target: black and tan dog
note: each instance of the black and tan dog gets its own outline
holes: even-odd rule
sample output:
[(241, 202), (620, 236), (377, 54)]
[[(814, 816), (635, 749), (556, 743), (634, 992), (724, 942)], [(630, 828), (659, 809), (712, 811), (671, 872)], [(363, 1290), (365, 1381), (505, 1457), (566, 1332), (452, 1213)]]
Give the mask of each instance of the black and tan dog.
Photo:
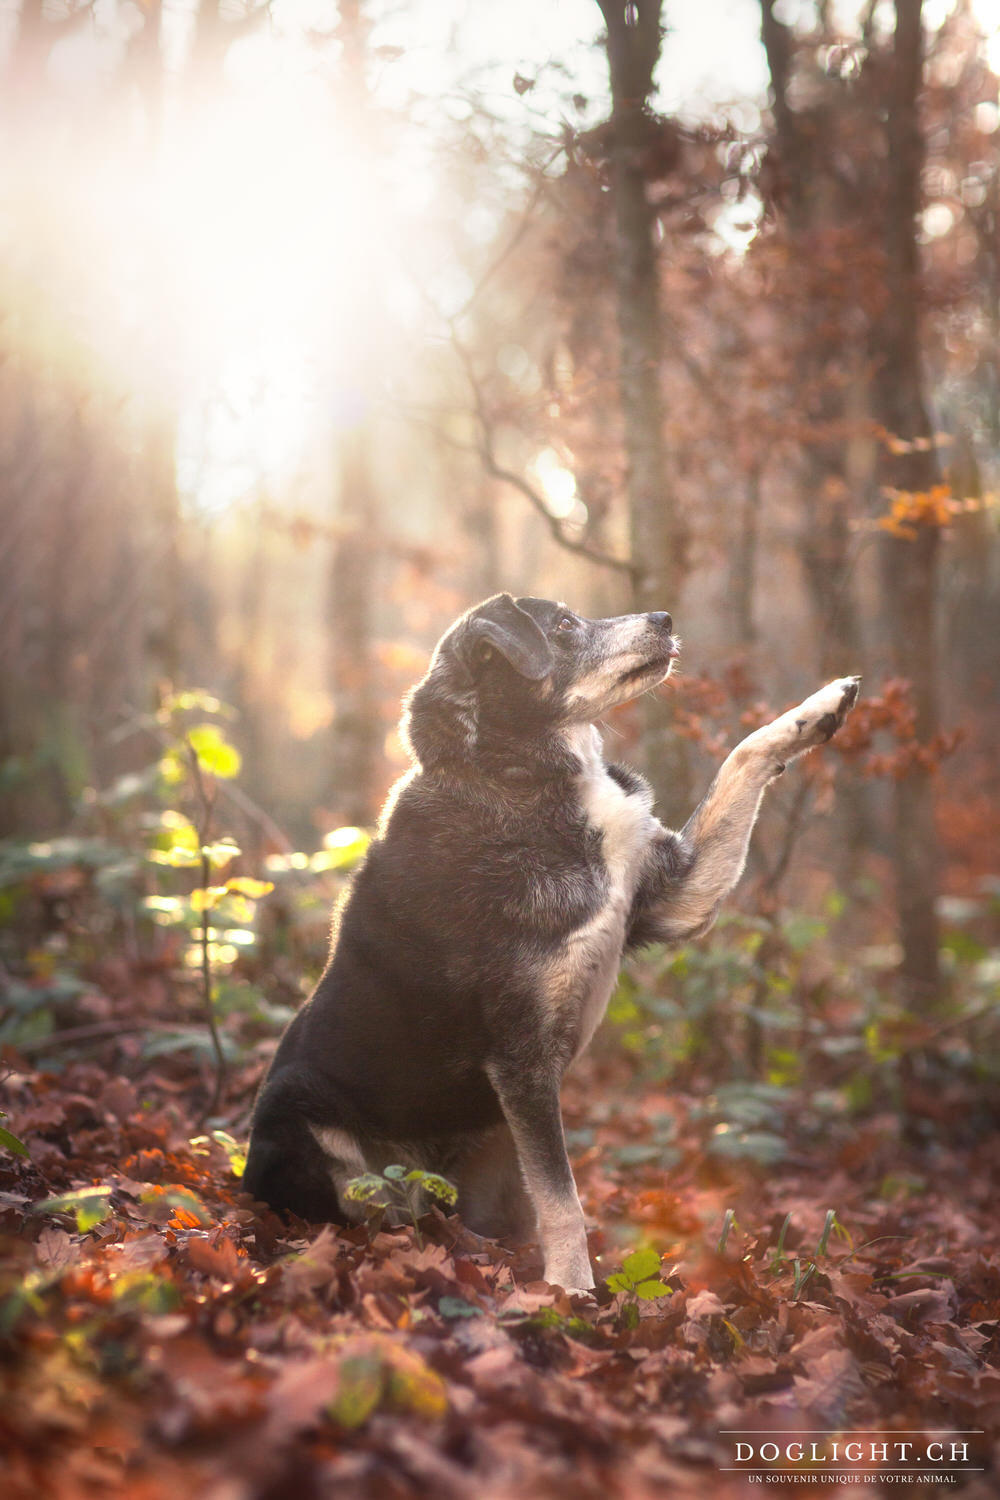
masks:
[(764, 788), (790, 759), (831, 738), (858, 697), (858, 678), (836, 680), (736, 746), (683, 831), (671, 832), (654, 817), (648, 785), (633, 771), (604, 763), (594, 719), (666, 679), (678, 650), (670, 616), (662, 612), (591, 621), (552, 601), (501, 594), (460, 617), (438, 644), (427, 677), (410, 692), (402, 721), (415, 764), (389, 797), (380, 827), (338, 917), (327, 971), (283, 1037), (256, 1104), (245, 1184), (256, 1197), (310, 1219), (349, 1220), (360, 1212), (341, 1192), (351, 1178), (396, 1162), (440, 1172), (458, 1184), (458, 1208), (471, 1229), (514, 1243), (539, 1238), (548, 1281), (574, 1290), (593, 1287), (584, 1222), (563, 1138), (559, 1093), (564, 1072), (587, 1045), (604, 1012), (625, 950), (704, 933), (740, 875)]

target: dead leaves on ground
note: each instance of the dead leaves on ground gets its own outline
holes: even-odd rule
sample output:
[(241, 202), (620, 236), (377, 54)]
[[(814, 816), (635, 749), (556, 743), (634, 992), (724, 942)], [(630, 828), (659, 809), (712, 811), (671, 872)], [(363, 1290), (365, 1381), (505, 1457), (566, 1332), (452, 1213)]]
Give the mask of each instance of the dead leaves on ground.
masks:
[[(624, 1187), (595, 1152), (580, 1168), (584, 1200), (603, 1224), (629, 1212), (638, 1234), (670, 1252), (661, 1269), (671, 1294), (570, 1299), (539, 1282), (531, 1250), (513, 1257), (470, 1235), (456, 1218), (430, 1215), (422, 1250), (409, 1230), (290, 1229), (242, 1195), (226, 1144), (204, 1137), (191, 1146), (177, 1102), (79, 1064), (59, 1079), (23, 1075), (7, 1082), (12, 1123), (31, 1148), (30, 1162), (11, 1158), (2, 1172), (0, 1423), (10, 1468), (5, 1495), (75, 1500), (84, 1493), (156, 1500), (189, 1492), (215, 1500), (300, 1496), (589, 1497), (742, 1493), (745, 1476), (729, 1474), (732, 1428), (985, 1429), (975, 1461), (988, 1466), (1000, 1426), (1000, 1253), (989, 1232), (993, 1199), (978, 1184), (998, 1153), (985, 1145), (976, 1162), (939, 1159), (919, 1209), (878, 1200), (861, 1169), (835, 1177), (835, 1163), (747, 1183), (734, 1230), (718, 1253), (721, 1193), (735, 1201), (737, 1179), (704, 1185), (695, 1155), (687, 1152), (667, 1183), (652, 1161), (636, 1166)], [(837, 1243), (801, 1276), (828, 1207), (815, 1196), (836, 1181), (854, 1247)], [(107, 1211), (95, 1223), (38, 1203), (97, 1188)], [(794, 1222), (777, 1257), (778, 1227), (787, 1204)], [(618, 1268), (623, 1252), (604, 1248), (605, 1275)], [(985, 1475), (973, 1479), (965, 1494), (990, 1494)]]

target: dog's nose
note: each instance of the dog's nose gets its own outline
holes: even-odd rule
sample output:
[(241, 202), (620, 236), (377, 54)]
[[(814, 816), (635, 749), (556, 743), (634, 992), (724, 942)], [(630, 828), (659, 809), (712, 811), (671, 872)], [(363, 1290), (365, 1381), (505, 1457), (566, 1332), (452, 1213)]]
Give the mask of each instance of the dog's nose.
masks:
[(666, 612), (650, 612), (647, 617), (654, 627), (661, 630), (667, 634), (671, 634), (673, 627), (673, 623), (671, 615)]

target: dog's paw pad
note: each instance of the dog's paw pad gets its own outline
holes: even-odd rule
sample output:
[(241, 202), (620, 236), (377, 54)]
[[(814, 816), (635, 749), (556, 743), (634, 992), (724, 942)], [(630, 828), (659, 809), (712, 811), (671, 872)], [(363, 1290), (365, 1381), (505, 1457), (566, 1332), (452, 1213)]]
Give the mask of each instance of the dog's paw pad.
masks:
[(842, 707), (845, 715), (857, 703), (860, 692), (861, 676), (853, 676), (842, 680), (844, 684)]
[(829, 685), (834, 689), (839, 689), (840, 694), (839, 703), (833, 712), (825, 716), (818, 727), (825, 731), (825, 738), (830, 739), (842, 725), (847, 715), (858, 701), (861, 680), (859, 675), (841, 679)]
[(775, 723), (775, 727), (782, 741), (778, 752), (791, 757), (829, 741), (841, 726), (859, 697), (860, 677), (852, 676), (832, 681), (812, 695), (796, 708)]

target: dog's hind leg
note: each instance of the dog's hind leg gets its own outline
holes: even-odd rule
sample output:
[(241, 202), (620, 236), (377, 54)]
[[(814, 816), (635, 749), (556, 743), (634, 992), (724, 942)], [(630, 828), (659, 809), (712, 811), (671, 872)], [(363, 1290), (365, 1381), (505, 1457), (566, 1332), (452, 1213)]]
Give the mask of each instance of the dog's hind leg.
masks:
[(709, 791), (680, 835), (668, 834), (654, 846), (650, 863), (643, 875), (632, 913), (627, 946), (634, 947), (657, 941), (672, 942), (699, 935), (710, 927), (723, 900), (737, 883), (744, 866), (750, 838), (766, 786), (782, 773), (789, 761), (831, 738), (857, 700), (860, 680), (850, 676), (832, 682), (796, 707), (748, 736), (727, 757)]
[(558, 1075), (547, 1070), (526, 1068), (522, 1058), (490, 1064), (486, 1070), (496, 1091), (515, 1146), (520, 1167), (536, 1217), (544, 1262), (544, 1280), (574, 1292), (593, 1289), (594, 1280), (589, 1258), (584, 1220), (566, 1149), (561, 1116)]

